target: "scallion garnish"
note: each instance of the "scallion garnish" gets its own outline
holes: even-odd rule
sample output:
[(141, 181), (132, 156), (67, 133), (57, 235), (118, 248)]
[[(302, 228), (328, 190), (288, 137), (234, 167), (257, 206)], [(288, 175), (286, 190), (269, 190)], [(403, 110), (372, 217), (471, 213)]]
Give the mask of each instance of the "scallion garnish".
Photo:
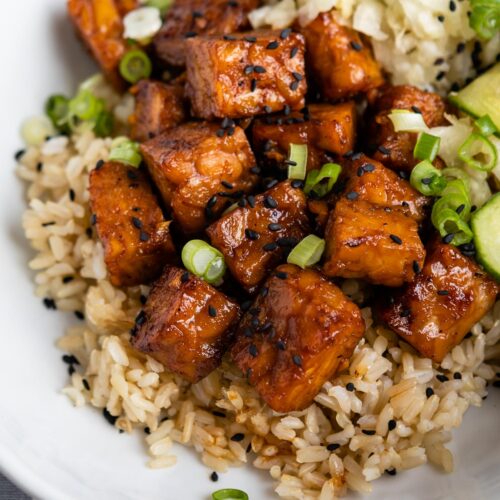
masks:
[(471, 13), (469, 19), (469, 23), (472, 29), (482, 38), (488, 40), (492, 38), (500, 29), (500, 2), (497, 0), (470, 0)]
[(490, 171), (496, 166), (497, 160), (497, 152), (496, 148), (490, 140), (482, 135), (473, 132), (462, 145), (458, 151), (458, 157), (470, 167), (482, 171)]
[(207, 282), (213, 284), (218, 284), (222, 281), (226, 268), (224, 258), (221, 252), (204, 241), (195, 239), (188, 242), (184, 245), (181, 255), (182, 261), (185, 267), (194, 274), (202, 278)]
[(456, 211), (449, 208), (444, 208), (435, 214), (435, 226), (443, 238), (451, 234), (453, 235), (452, 244), (457, 246), (470, 242), (474, 236), (469, 226), (460, 216)]
[(304, 269), (313, 265), (319, 262), (325, 249), (325, 240), (324, 240), (312, 234), (307, 236), (294, 247), (288, 256), (287, 261), (288, 263), (296, 265)]
[(55, 130), (50, 120), (45, 116), (33, 116), (24, 121), (21, 127), (21, 136), (25, 143), (30, 146), (40, 146), (45, 141), (47, 137), (54, 134)]
[(143, 50), (132, 50), (126, 53), (120, 61), (119, 70), (122, 77), (128, 82), (134, 84), (141, 80), (149, 77), (152, 70), (152, 64), (147, 54)]
[(124, 137), (115, 139), (114, 143), (109, 154), (109, 160), (123, 163), (136, 168), (142, 163), (142, 157), (139, 150), (139, 144)]
[(440, 194), (445, 187), (447, 182), (443, 176), (441, 171), (437, 169), (428, 161), (424, 160), (416, 165), (413, 169), (410, 176), (410, 182), (413, 187), (421, 193), (427, 196), (435, 196)]
[(456, 212), (462, 220), (466, 222), (469, 220), (471, 211), (471, 202), (467, 187), (461, 179), (456, 179), (449, 182), (442, 193), (442, 197), (435, 202), (432, 209), (431, 219), (433, 224), (436, 228), (439, 226), (439, 214), (446, 209), (450, 209)]
[(304, 188), (304, 193), (309, 194), (312, 192), (319, 197), (322, 197), (331, 191), (341, 172), (341, 166), (335, 163), (327, 163), (322, 166), (320, 170), (315, 169), (308, 172)]
[(76, 118), (82, 121), (87, 121), (96, 120), (98, 115), (102, 111), (104, 106), (102, 100), (97, 98), (88, 90), (80, 90), (74, 98), (70, 100), (68, 108), (70, 117), (72, 118)]
[(45, 107), (45, 111), (47, 115), (51, 120), (54, 126), (60, 130), (65, 130), (66, 132), (69, 128), (67, 124), (67, 119), (69, 112), (69, 99), (62, 95), (52, 95), (47, 101)]
[(440, 144), (441, 138), (430, 134), (423, 132), (419, 134), (414, 150), (413, 156), (420, 160), (427, 160), (431, 162), (435, 159), (439, 151)]
[(161, 14), (165, 14), (168, 9), (169, 9), (173, 2), (173, 0), (148, 0), (144, 3), (149, 6), (158, 8), (159, 9)]
[(244, 491), (237, 489), (227, 488), (229, 489), (222, 489), (212, 493), (212, 500), (248, 500), (248, 495)]
[(393, 109), (388, 116), (392, 123), (394, 128), (395, 132), (424, 132), (428, 130), (428, 128), (423, 118), (422, 114), (408, 111), (407, 110)]
[(484, 115), (476, 120), (475, 120), (474, 124), (481, 134), (485, 137), (492, 135), (498, 132), (498, 130), (495, 124), (489, 115)]
[(308, 154), (308, 150), (307, 145), (303, 144), (290, 144), (289, 152), (288, 169), (288, 179), (295, 179), (304, 180), (306, 175), (306, 171)]
[(95, 134), (100, 137), (105, 137), (111, 135), (112, 131), (113, 131), (114, 121), (113, 115), (109, 112), (103, 109), (98, 115), (95, 121), (94, 130)]

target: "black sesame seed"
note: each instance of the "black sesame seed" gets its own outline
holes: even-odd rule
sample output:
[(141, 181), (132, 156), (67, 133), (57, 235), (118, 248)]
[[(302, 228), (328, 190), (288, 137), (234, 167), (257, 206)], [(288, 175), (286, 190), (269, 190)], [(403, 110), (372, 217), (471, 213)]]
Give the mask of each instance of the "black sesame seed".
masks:
[(214, 416), (224, 418), (226, 417), (226, 414), (223, 412), (218, 410), (214, 410), (211, 412)]
[(443, 382), (445, 382), (449, 380), (449, 379), (446, 375), (440, 374), (439, 373), (436, 377), (438, 381)]
[(15, 153), (14, 157), (16, 161), (20, 160), (23, 155), (24, 155), (26, 151), (24, 149), (20, 149)]
[(458, 206), (455, 211), (456, 211), (457, 214), (463, 213), (462, 212), (465, 208), (465, 204), (462, 204)]
[(250, 172), (253, 174), (257, 174), (256, 175), (260, 174), (261, 170), (260, 167), (256, 166), (254, 166), (250, 168)]
[(396, 421), (394, 419), (390, 419), (388, 423), (388, 430), (391, 431), (395, 429), (397, 425)]
[(235, 41), (236, 39), (237, 38), (231, 35), (224, 35), (223, 38), (224, 40), (229, 41)]
[(56, 310), (57, 308), (56, 304), (54, 299), (48, 298), (44, 298), (43, 301), (44, 306), (48, 309), (51, 310)]
[(431, 387), (427, 387), (426, 390), (426, 397), (429, 398), (433, 395), (434, 395), (434, 391)]
[(107, 409), (105, 407), (103, 410), (103, 415), (107, 422), (111, 424), (113, 426), (118, 418), (119, 417), (111, 415)]
[(281, 340), (280, 340), (276, 342), (276, 346), (278, 349), (283, 351), (286, 350), (286, 344)]
[(82, 381), (82, 383), (84, 387), (86, 390), (90, 390), (90, 385), (88, 381), (86, 380), (88, 379), (83, 378)]
[(272, 209), (277, 208), (278, 204), (275, 199), (268, 195), (269, 196), (265, 196), (264, 200), (264, 204), (266, 208)]
[(445, 244), (449, 244), (454, 238), (454, 233), (450, 233), (446, 235), (445, 235), (442, 240)]
[(69, 376), (73, 375), (76, 371), (73, 365), (70, 365), (67, 370), (69, 375)]
[(150, 237), (146, 232), (142, 231), (140, 233), (140, 240), (144, 242), (145, 242), (149, 241)]
[(270, 223), (268, 226), (268, 228), (269, 230), (275, 232), (273, 231), (278, 231), (282, 229), (283, 229), (282, 225), (278, 223)]
[(253, 241), (259, 239), (260, 235), (258, 232), (252, 230), (247, 228), (246, 230), (245, 228), (245, 236), (249, 239)]
[(142, 309), (138, 314), (135, 319), (135, 324), (139, 326), (140, 326), (145, 323), (146, 319), (146, 315), (144, 311)]
[(383, 146), (378, 146), (378, 148), (377, 148), (379, 152), (385, 155), (386, 155), (390, 154), (390, 150), (386, 148)]
[(82, 320), (86, 319), (85, 318), (84, 314), (83, 313), (83, 312), (76, 310), (78, 311), (74, 311), (74, 313), (77, 319)]
[(260, 293), (259, 293), (261, 297), (266, 297), (268, 295), (269, 289), (268, 287), (263, 287), (260, 291)]
[(422, 178), (421, 180), (422, 184), (426, 185), (430, 185), (432, 183), (433, 179), (432, 177), (425, 177), (427, 178)]
[(352, 201), (357, 199), (359, 196), (358, 192), (352, 191), (348, 193), (347, 193), (346, 197), (347, 199)]
[(141, 229), (143, 224), (142, 225), (142, 221), (136, 217), (132, 217), (132, 222), (134, 226), (138, 229)]
[(246, 67), (245, 65), (243, 72), (247, 75), (251, 74), (254, 70), (254, 69), (253, 65), (247, 65)]
[(440, 81), (445, 77), (446, 73), (443, 71), (442, 71), (437, 74), (435, 79), (437, 80), (435, 81)]
[(95, 225), (97, 221), (97, 217), (96, 214), (92, 214), (90, 218), (90, 223), (91, 225)]
[(252, 79), (250, 84), (250, 88), (252, 92), (256, 90), (257, 86), (257, 81), (256, 79)]
[(228, 189), (232, 189), (234, 188), (233, 184), (232, 184), (229, 182), (224, 180), (220, 182), (222, 183), (221, 184)]
[(250, 344), (249, 348), (249, 352), (252, 357), (257, 357), (258, 355), (258, 349), (256, 345), (254, 344)]
[(297, 80), (293, 81), (290, 85), (291, 86), (289, 86), (292, 91), (296, 91), (298, 89), (299, 85), (299, 81)]
[(302, 359), (300, 355), (294, 355), (292, 358), (293, 361), (296, 366), (302, 366)]
[(363, 433), (370, 436), (373, 435), (375, 435), (376, 431), (375, 430), (371, 430), (363, 429), (362, 432)]
[(211, 473), (210, 478), (213, 482), (217, 482), (219, 478), (217, 472), (216, 473), (215, 471)]
[(363, 48), (362, 44), (358, 42), (354, 41), (352, 41), (351, 40), (350, 45), (352, 48), (354, 50), (358, 52), (362, 50)]
[(437, 18), (440, 22), (444, 22), (445, 20), (445, 16), (443, 15), (438, 15)]
[(266, 73), (266, 69), (263, 66), (257, 65), (255, 66), (254, 67), (254, 72), (259, 74), (263, 74)]
[(297, 47), (293, 47), (291, 50), (290, 54), (290, 58), (294, 58), (295, 56), (298, 52), (299, 48)]
[(66, 284), (74, 280), (74, 277), (72, 276), (67, 276), (62, 279), (62, 281), (65, 285)]
[(198, 34), (194, 31), (189, 31), (184, 34), (185, 39), (186, 38), (190, 38), (198, 36), (196, 35)]
[(456, 10), (456, 3), (452, 0), (450, 0), (449, 5), (449, 9), (452, 13), (453, 12)]
[(92, 238), (93, 233), (92, 232), (92, 228), (88, 227), (85, 232), (88, 237), (88, 238)]
[(458, 372), (456, 372), (453, 374), (453, 378), (456, 380), (458, 380), (462, 379), (462, 374)]
[(340, 446), (340, 445), (336, 443), (330, 443), (332, 444), (328, 444), (326, 447), (328, 451), (334, 451), (341, 447)]
[(419, 107), (415, 105), (412, 105), (411, 108), (413, 112), (418, 114), (422, 114), (422, 113)]
[(210, 208), (214, 207), (217, 202), (217, 196), (213, 195), (208, 201), (206, 205), (207, 208)]
[(346, 390), (350, 392), (353, 392), (355, 390), (355, 386), (354, 383), (350, 382), (346, 384)]
[(397, 470), (394, 468), (389, 468), (391, 469), (386, 469), (385, 471), (388, 475), (393, 476), (395, 476), (397, 474)]
[(291, 187), (296, 189), (298, 188), (302, 188), (304, 187), (304, 183), (302, 180), (298, 179), (293, 179), (291, 183)]
[(438, 290), (437, 293), (438, 295), (443, 296), (447, 296), (449, 295), (449, 291), (447, 290)]
[(181, 276), (180, 281), (181, 279), (181, 283), (184, 283), (188, 281), (189, 279), (189, 272), (185, 271), (187, 272), (184, 272)]
[(292, 32), (291, 28), (287, 28), (283, 30), (282, 30), (280, 34), (280, 38), (282, 39), (286, 39), (290, 34)]
[(104, 164), (105, 163), (104, 160), (101, 159), (96, 163), (95, 168), (97, 170), (99, 170)]
[(243, 433), (237, 433), (230, 437), (231, 441), (239, 442), (243, 440), (245, 436), (244, 435)]
[(203, 17), (203, 13), (199, 11), (193, 11), (192, 15), (194, 19), (195, 18), (201, 18)]
[(466, 44), (462, 42), (461, 42), (457, 44), (456, 51), (457, 53), (461, 53), (465, 50), (466, 46)]
[(74, 364), (78, 365), (80, 364), (77, 358), (73, 355), (63, 355), (62, 358), (63, 362), (69, 365), (73, 365)]
[(278, 48), (279, 44), (279, 42), (277, 41), (273, 41), (267, 44), (266, 49), (273, 50)]
[(413, 260), (412, 267), (415, 274), (417, 274), (421, 272), (421, 269), (419, 264), (418, 261)]
[[(445, 61), (445, 59), (443, 58), (438, 58), (434, 61), (434, 65), (438, 66), (444, 63)], [(413, 110), (413, 105), (412, 108)]]
[(225, 130), (221, 128), (220, 130), (219, 128), (216, 132), (217, 137), (223, 137), (225, 133)]
[(76, 196), (75, 191), (73, 189), (69, 189), (69, 197), (71, 201), (74, 201)]
[(403, 243), (401, 238), (396, 235), (392, 234), (389, 235), (389, 236), (392, 241), (397, 244), (400, 245)]
[(269, 251), (273, 251), (277, 249), (278, 248), (278, 244), (274, 242), (271, 242), (266, 244), (262, 247), (264, 251), (268, 252)]
[(277, 271), (275, 274), (275, 275), (278, 279), (282, 279), (283, 280), (287, 279), (288, 275), (286, 272), (281, 271)]
[(403, 179), (408, 179), (408, 173), (404, 171), (399, 171), (398, 174), (399, 177)]
[(363, 176), (363, 175), (365, 172), (364, 168), (365, 167), (361, 166), (357, 169), (357, 176), (359, 177)]
[(265, 184), (265, 190), (270, 189), (279, 183), (277, 179), (273, 179), (271, 180)]
[(209, 316), (213, 318), (217, 316), (217, 311), (215, 307), (209, 304), (208, 309)]
[(151, 431), (149, 427), (147, 426), (143, 429), (144, 431), (144, 433), (148, 435), (151, 434)]
[(285, 165), (296, 166), (298, 162), (291, 160), (288, 159), (283, 162)]
[(246, 199), (244, 197), (240, 199), (237, 204), (238, 204), (238, 206), (243, 208), (246, 207), (247, 203)]
[(258, 39), (254, 36), (246, 36), (245, 35), (244, 40), (250, 43), (255, 43), (257, 40)]
[(303, 75), (297, 72), (292, 72), (292, 76), (298, 81), (300, 81), (304, 78)]

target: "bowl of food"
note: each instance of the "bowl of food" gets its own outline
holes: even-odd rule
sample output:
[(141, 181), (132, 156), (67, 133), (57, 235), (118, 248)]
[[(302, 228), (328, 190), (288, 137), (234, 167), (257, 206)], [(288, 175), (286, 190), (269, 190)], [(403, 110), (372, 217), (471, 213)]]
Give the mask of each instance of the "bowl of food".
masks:
[(43, 499), (271, 498), (328, 499), (371, 493), (371, 498), (494, 498), (499, 487), (498, 390), (500, 383), (500, 131), (500, 14), (496, 2), (353, 1), (159, 0), (45, 0), (12, 7), (13, 22), (0, 36), (13, 46), (7, 62), (18, 71), (19, 84), (3, 83), (11, 96), (2, 120), (4, 167), (2, 171), (4, 242), (2, 319), (5, 342), (2, 352), (0, 468), (23, 488)]

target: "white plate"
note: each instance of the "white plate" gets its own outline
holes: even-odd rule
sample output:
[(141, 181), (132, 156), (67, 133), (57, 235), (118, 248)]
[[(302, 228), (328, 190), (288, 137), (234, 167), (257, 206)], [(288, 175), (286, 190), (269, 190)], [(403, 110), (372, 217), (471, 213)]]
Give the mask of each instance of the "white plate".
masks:
[[(272, 483), (267, 474), (249, 468), (232, 470), (214, 484), (209, 479), (209, 474), (192, 451), (178, 448), (179, 464), (171, 469), (152, 471), (145, 467), (146, 457), (139, 436), (121, 435), (103, 419), (100, 413), (89, 408), (74, 409), (60, 391), (66, 379), (66, 370), (53, 343), (72, 318), (46, 310), (35, 296), (26, 265), (30, 254), (20, 226), (23, 208), (22, 187), (13, 174), (13, 152), (22, 145), (17, 134), (22, 117), (41, 111), (46, 96), (57, 91), (71, 92), (77, 82), (95, 70), (77, 41), (66, 18), (64, 0), (16, 0), (3, 8), (0, 34), (1, 60), (0, 97), (0, 130), (2, 134), (0, 157), (0, 216), (2, 231), (0, 259), (0, 329), (2, 341), (0, 351), (0, 467), (7, 475), (32, 494), (42, 499), (81, 500), (145, 500), (210, 499), (210, 492), (221, 487), (236, 487), (246, 490), (253, 499), (272, 498)], [(482, 410), (472, 409), (467, 413), (463, 427), (456, 433), (452, 448), (456, 453), (456, 472), (445, 476), (428, 466), (375, 482), (372, 499), (500, 499), (500, 390), (493, 389)]]

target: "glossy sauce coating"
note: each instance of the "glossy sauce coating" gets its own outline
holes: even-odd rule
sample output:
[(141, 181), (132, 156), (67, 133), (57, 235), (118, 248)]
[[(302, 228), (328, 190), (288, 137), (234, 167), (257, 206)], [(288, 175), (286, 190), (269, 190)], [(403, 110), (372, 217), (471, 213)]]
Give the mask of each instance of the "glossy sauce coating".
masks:
[(421, 112), (427, 126), (431, 128), (447, 124), (444, 116), (445, 110), (445, 104), (442, 98), (434, 93), (424, 91), (409, 85), (389, 86), (383, 88), (374, 103), (373, 108), (374, 118), (370, 120), (371, 127), (370, 136), (370, 141), (380, 147), (373, 156), (388, 167), (397, 170), (405, 170), (410, 171), (420, 160), (414, 158), (413, 153), (418, 133), (395, 132), (393, 125), (388, 116), (392, 109), (403, 109), (413, 112), (417, 111)]
[(130, 89), (131, 94), (135, 96), (135, 106), (134, 113), (129, 117), (130, 129), (130, 137), (134, 140), (143, 142), (157, 136), (166, 130), (179, 124), (186, 120), (187, 116), (184, 100), (184, 90), (183, 85), (174, 83), (170, 84), (166, 84), (158, 81), (148, 80), (142, 80)]
[(345, 192), (350, 193), (354, 192), (358, 195), (357, 199), (366, 201), (379, 206), (397, 209), (418, 221), (422, 221), (427, 214), (426, 208), (432, 203), (432, 199), (421, 194), (414, 189), (409, 182), (403, 179), (379, 162), (363, 155), (351, 160), (343, 160), (344, 173), (350, 177), (346, 185)]
[[(281, 31), (256, 31), (242, 34), (235, 34), (225, 38), (218, 36), (203, 36), (190, 38), (186, 45), (187, 80), (186, 92), (191, 102), (191, 109), (194, 116), (207, 119), (220, 118), (242, 118), (264, 113), (282, 111), (287, 104), (292, 110), (300, 110), (305, 104), (304, 98), (307, 88), (304, 63), (304, 40), (301, 34), (289, 33), (284, 40)], [(278, 48), (269, 48), (276, 43)]]
[(158, 276), (165, 264), (177, 260), (169, 229), (170, 222), (165, 221), (157, 200), (151, 189), (148, 177), (144, 171), (115, 162), (108, 162), (93, 170), (90, 175), (90, 202), (92, 213), (91, 221), (95, 223), (98, 235), (104, 247), (104, 258), (111, 283), (116, 286), (133, 286), (150, 282)]
[(284, 412), (300, 410), (308, 406), (324, 383), (338, 371), (345, 368), (354, 349), (364, 332), (365, 326), (359, 308), (353, 303), (334, 285), (317, 272), (309, 269), (304, 270), (292, 265), (283, 265), (278, 267), (265, 284), (267, 295), (259, 294), (251, 309), (245, 314), (238, 328), (237, 339), (231, 350), (231, 358), (247, 377), (250, 384), (254, 386), (266, 403), (275, 411)]
[(271, 163), (282, 164), (288, 158), (290, 144), (306, 144), (308, 148), (307, 169), (319, 168), (329, 160), (325, 155), (325, 151), (333, 154), (342, 155), (354, 149), (356, 138), (356, 110), (354, 102), (347, 102), (335, 105), (325, 104), (312, 104), (307, 107), (305, 112), (296, 112), (285, 116), (261, 118), (255, 121), (252, 131), (254, 148), (258, 151), (262, 151), (262, 157)]
[(164, 63), (175, 66), (184, 66), (186, 62), (186, 43), (189, 38), (201, 35), (221, 35), (233, 33), (249, 27), (247, 14), (258, 6), (259, 0), (240, 0), (232, 2), (225, 0), (212, 0), (208, 2), (204, 0), (175, 0), (165, 16), (164, 24), (154, 39), (154, 45), (157, 57)]
[(459, 344), (475, 323), (480, 320), (494, 304), (500, 287), (470, 259), (466, 257), (454, 246), (434, 242), (429, 249), (424, 268), (405, 289), (393, 295), (390, 304), (381, 309), (381, 316), (383, 321), (424, 356), (440, 363), (447, 353), (454, 347)]
[[(232, 274), (248, 292), (253, 293), (259, 284), (264, 280), (272, 269), (283, 259), (285, 252), (289, 250), (307, 234), (309, 225), (306, 213), (306, 197), (301, 189), (293, 188), (289, 181), (284, 181), (260, 195), (256, 196), (252, 203), (253, 207), (247, 202), (245, 208), (237, 208), (208, 227), (207, 232), (213, 245), (223, 253), (227, 264)], [(277, 205), (273, 208), (269, 203), (270, 198)]]
[(323, 97), (330, 100), (337, 100), (368, 91), (382, 85), (384, 81), (378, 64), (374, 59), (367, 41), (362, 39), (357, 32), (337, 22), (335, 10), (328, 13), (320, 13), (312, 22), (300, 29), (306, 40), (307, 50), (307, 63), (311, 73), (312, 80), (316, 82)]
[(399, 211), (381, 207), (360, 200), (350, 201), (344, 195), (337, 203), (329, 218), (325, 234), (326, 246), (323, 271), (327, 276), (337, 276), (347, 278), (363, 278), (375, 284), (396, 287), (414, 278), (414, 261), (421, 267), (425, 256), (425, 250), (418, 234), (418, 226), (415, 220)]
[(123, 18), (126, 13), (137, 7), (137, 0), (67, 0), (67, 9), (70, 17), (78, 33), (100, 66), (103, 72), (111, 83), (118, 89), (123, 89), (124, 83), (118, 71), (119, 62), (127, 51), (126, 43), (123, 37)]
[(133, 334), (132, 343), (135, 348), (150, 355), (162, 363), (170, 371), (182, 376), (193, 384), (205, 377), (219, 365), (232, 336), (232, 331), (239, 318), (239, 306), (209, 284), (179, 268), (167, 267), (152, 288), (142, 312), (138, 317)]
[[(192, 233), (202, 230), (212, 218), (216, 218), (222, 211), (237, 200), (239, 192), (248, 192), (254, 185), (258, 178), (249, 171), (255, 164), (255, 159), (242, 128), (234, 127), (231, 136), (226, 131), (222, 137), (216, 135), (220, 128), (217, 124), (200, 122), (185, 124), (171, 129), (141, 145), (141, 152), (156, 185), (160, 191), (167, 206), (171, 208), (173, 216), (185, 233)], [(223, 182), (230, 183), (231, 188), (224, 186)], [(208, 202), (214, 197), (214, 205)]]

